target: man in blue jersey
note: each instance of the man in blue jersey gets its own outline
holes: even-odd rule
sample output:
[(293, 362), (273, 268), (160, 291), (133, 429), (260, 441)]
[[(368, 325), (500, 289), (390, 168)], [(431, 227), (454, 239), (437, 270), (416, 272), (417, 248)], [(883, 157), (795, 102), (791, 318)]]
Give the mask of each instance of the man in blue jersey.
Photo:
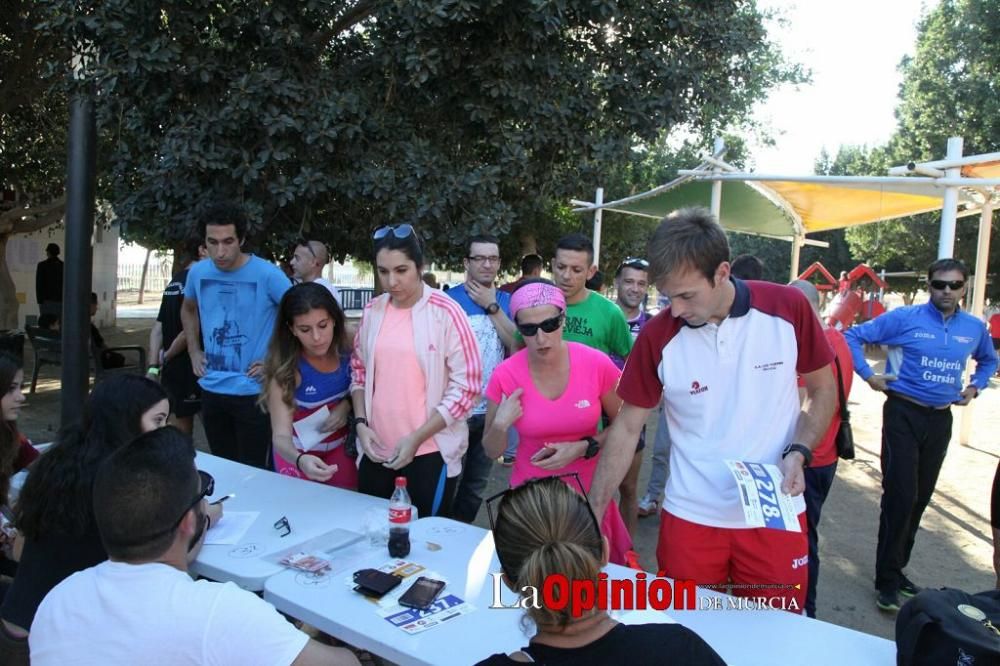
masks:
[[(480, 350), (484, 393), (494, 369), (498, 366), (513, 347), (516, 328), (510, 316), (509, 304), (511, 295), (495, 288), (496, 277), (500, 267), (499, 240), (493, 235), (474, 235), (466, 241), (465, 282), (448, 290), (447, 295), (457, 301), (468, 316)], [(487, 398), (483, 397), (468, 419), (469, 443), (462, 476), (457, 489), (452, 511), (454, 519), (472, 523), (480, 507), (483, 493), (488, 483), (493, 460), (486, 455), (482, 447)]]
[[(883, 414), (881, 465), (883, 490), (876, 560), (877, 607), (892, 613), (900, 608), (899, 596), (912, 597), (919, 589), (902, 573), (910, 558), (921, 516), (932, 495), (951, 435), (952, 425), (951, 405), (966, 405), (986, 387), (998, 364), (985, 323), (960, 309), (959, 302), (965, 294), (969, 268), (957, 259), (938, 259), (928, 268), (929, 303), (893, 310), (846, 332), (856, 371), (874, 390), (887, 393)], [(882, 344), (890, 346), (885, 375), (875, 375), (864, 357), (863, 344)], [(962, 385), (963, 370), (970, 356), (976, 359), (976, 369), (967, 386)]]

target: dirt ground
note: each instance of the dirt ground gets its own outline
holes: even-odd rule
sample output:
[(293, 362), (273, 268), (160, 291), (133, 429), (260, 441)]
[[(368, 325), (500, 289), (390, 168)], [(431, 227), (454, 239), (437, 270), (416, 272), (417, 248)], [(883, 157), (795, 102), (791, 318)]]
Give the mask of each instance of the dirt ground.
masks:
[[(881, 478), (879, 460), (882, 397), (857, 380), (849, 400), (858, 456), (854, 461), (840, 461), (837, 477), (825, 506), (820, 529), (822, 565), (818, 593), (818, 617), (823, 620), (890, 639), (894, 637), (894, 616), (880, 612), (875, 606), (873, 579)], [(1000, 391), (986, 391), (973, 405), (970, 443), (958, 443), (963, 410), (955, 409), (955, 433), (933, 499), (923, 519), (908, 573), (913, 581), (924, 587), (954, 587), (973, 592), (993, 588), (992, 541), (989, 520), (990, 491), (998, 460), (1000, 433)], [(29, 405), (22, 413), (20, 428), (36, 442), (51, 441), (58, 426), (60, 395), (58, 369), (48, 365), (41, 370), (37, 393), (29, 398)], [(152, 323), (148, 307), (144, 310), (132, 308), (134, 319), (118, 318), (118, 327), (104, 331), (108, 344), (146, 344)], [(641, 518), (635, 542), (644, 567), (654, 571), (658, 518)], [(495, 465), (487, 496), (505, 487), (510, 469)], [(653, 446), (646, 447), (639, 492), (645, 488)], [(205, 438), (200, 426), (196, 427), (196, 444), (205, 449)], [(26, 372), (30, 379), (31, 355), (30, 344), (26, 346)], [(476, 523), (488, 528), (485, 509), (481, 510)], [(655, 418), (649, 424), (648, 442), (654, 441)]]

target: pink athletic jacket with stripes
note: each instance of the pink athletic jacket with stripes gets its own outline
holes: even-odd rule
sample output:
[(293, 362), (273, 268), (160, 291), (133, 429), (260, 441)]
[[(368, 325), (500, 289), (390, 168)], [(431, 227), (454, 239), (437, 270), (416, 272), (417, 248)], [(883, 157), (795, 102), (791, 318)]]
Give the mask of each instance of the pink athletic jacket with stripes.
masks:
[[(466, 419), (480, 397), (482, 382), (481, 354), (469, 320), (459, 304), (444, 293), (424, 285), (422, 297), (412, 308), (414, 342), (419, 364), (427, 381), (428, 418), (435, 409), (444, 419), (447, 427), (433, 437), (447, 465), (448, 477), (460, 475), (462, 458), (468, 446), (468, 433)], [(373, 383), (368, 380), (374, 359), (375, 340), (384, 318), (390, 296), (387, 292), (370, 301), (364, 309), (360, 327), (355, 337), (351, 363), (352, 375), (351, 392), (364, 388), (366, 417), (372, 418)]]

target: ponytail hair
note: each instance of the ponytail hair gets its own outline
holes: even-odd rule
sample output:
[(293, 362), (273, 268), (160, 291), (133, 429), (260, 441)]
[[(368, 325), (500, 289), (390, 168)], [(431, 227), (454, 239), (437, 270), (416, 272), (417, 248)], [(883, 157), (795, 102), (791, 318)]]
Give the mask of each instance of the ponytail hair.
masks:
[[(512, 587), (519, 590), (529, 586), (540, 591), (549, 575), (562, 574), (571, 581), (582, 580), (597, 582), (604, 563), (604, 541), (595, 517), (585, 498), (556, 476), (528, 482), (508, 492), (499, 502), (494, 530), (494, 541), (501, 566)], [(570, 605), (566, 604), (562, 610), (527, 607), (528, 617), (539, 627), (558, 630), (564, 628), (573, 620)]]

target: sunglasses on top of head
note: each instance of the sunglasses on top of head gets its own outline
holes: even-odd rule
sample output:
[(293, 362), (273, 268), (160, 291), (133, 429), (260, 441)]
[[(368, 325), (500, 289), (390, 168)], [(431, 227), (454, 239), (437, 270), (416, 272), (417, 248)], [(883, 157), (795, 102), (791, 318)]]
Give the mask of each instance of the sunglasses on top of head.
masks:
[(394, 237), (400, 239), (410, 237), (414, 232), (414, 228), (409, 224), (401, 224), (399, 225), (390, 225), (384, 226), (376, 230), (373, 235), (373, 239), (376, 241), (382, 240), (391, 233)]
[(563, 318), (563, 313), (538, 323), (525, 324), (517, 323), (517, 328), (523, 337), (532, 337), (536, 335), (539, 329), (546, 333), (551, 333), (555, 331), (561, 326)]
[(621, 262), (616, 270), (616, 274), (619, 274), (625, 268), (631, 268), (644, 271), (648, 271), (649, 267), (649, 262), (643, 258), (635, 257), (627, 257)]
[(928, 281), (931, 287), (936, 290), (943, 291), (947, 286), (952, 291), (959, 291), (965, 284), (965, 280), (960, 280), (948, 281), (935, 279)]

